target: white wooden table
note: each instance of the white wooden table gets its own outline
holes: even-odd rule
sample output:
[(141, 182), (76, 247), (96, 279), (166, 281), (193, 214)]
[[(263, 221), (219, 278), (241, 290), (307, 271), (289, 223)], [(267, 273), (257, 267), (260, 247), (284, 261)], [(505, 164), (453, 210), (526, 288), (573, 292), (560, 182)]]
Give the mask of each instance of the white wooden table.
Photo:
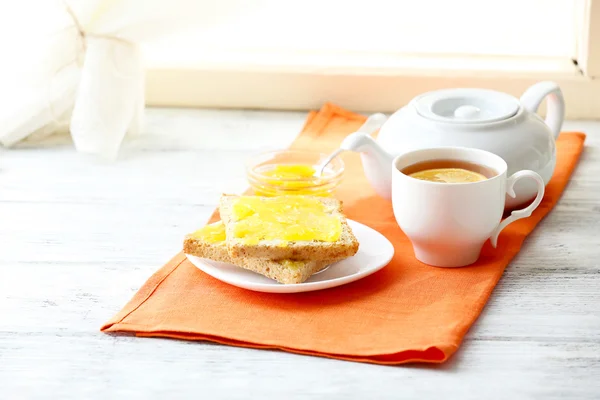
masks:
[(528, 239), (522, 251), (506, 271), (482, 315), (455, 356), (443, 366), (377, 366), (269, 351), (237, 348), (205, 343), (100, 334), (99, 327), (125, 304), (150, 275), (180, 249), (182, 235), (202, 225), (213, 210), (221, 192), (237, 192), (246, 187), (242, 166), (244, 157), (257, 150), (287, 146), (301, 127), (306, 113), (149, 109), (146, 134), (128, 141), (117, 164), (96, 162), (75, 153), (68, 137), (53, 138), (42, 145), (24, 145), (15, 150), (0, 149), (0, 399), (44, 398), (65, 399), (103, 398), (312, 398), (345, 399), (396, 398), (477, 399), (600, 399), (600, 123), (567, 123), (565, 129), (580, 129), (588, 132), (587, 147), (574, 177), (559, 205)]

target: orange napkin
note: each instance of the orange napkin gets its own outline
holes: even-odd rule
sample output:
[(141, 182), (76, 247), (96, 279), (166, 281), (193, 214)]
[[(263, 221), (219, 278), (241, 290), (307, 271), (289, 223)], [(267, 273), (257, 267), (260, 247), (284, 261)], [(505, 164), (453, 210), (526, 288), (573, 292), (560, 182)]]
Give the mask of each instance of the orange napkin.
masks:
[[(383, 233), (395, 246), (395, 256), (389, 265), (371, 276), (350, 284), (327, 290), (295, 294), (273, 294), (253, 292), (225, 284), (199, 271), (180, 253), (150, 278), (129, 303), (101, 329), (106, 332), (133, 332), (139, 336), (155, 336), (194, 340), (207, 340), (235, 346), (279, 349), (291, 352), (382, 364), (397, 364), (416, 361), (439, 363), (445, 361), (456, 351), (469, 327), (474, 323), (507, 265), (520, 249), (525, 238), (557, 202), (574, 169), (583, 147), (585, 135), (580, 133), (562, 133), (557, 141), (557, 166), (543, 202), (531, 217), (514, 223), (502, 232), (497, 250), (487, 244), (477, 265), (456, 269), (436, 268), (424, 265), (415, 259), (409, 242), (396, 223), (392, 211), (391, 203), (376, 196), (367, 182), (356, 154), (344, 154), (347, 170), (337, 196), (343, 200), (346, 215)], [(317, 150), (327, 152), (335, 149), (344, 137), (364, 123), (365, 118), (328, 103), (317, 113), (310, 114), (301, 134), (291, 148)]]

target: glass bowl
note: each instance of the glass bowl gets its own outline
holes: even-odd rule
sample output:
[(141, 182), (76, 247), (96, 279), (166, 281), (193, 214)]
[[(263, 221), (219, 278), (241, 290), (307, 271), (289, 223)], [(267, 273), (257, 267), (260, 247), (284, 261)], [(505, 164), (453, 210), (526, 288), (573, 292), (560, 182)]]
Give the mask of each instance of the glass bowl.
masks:
[(332, 196), (335, 190), (341, 181), (344, 170), (344, 164), (339, 156), (329, 163), (321, 176), (312, 175), (319, 164), (329, 155), (317, 152), (293, 150), (283, 150), (262, 153), (249, 158), (246, 163), (246, 170), (247, 178), (253, 190), (255, 195), (264, 196), (295, 195)]

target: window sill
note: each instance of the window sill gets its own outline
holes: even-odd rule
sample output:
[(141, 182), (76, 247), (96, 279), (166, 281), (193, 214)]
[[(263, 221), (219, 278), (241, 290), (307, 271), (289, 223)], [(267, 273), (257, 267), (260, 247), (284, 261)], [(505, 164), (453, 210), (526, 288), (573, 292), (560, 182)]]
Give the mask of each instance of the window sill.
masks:
[(326, 101), (334, 102), (346, 108), (368, 112), (391, 112), (401, 107), (417, 95), (426, 91), (456, 87), (480, 87), (503, 91), (518, 97), (528, 87), (538, 81), (554, 80), (562, 87), (567, 105), (567, 117), (574, 119), (593, 119), (600, 115), (600, 82), (585, 77), (571, 60), (551, 58), (499, 57), (400, 57), (388, 54), (336, 54), (332, 55), (314, 54), (239, 54), (210, 54), (195, 60), (173, 60), (169, 63), (151, 62), (147, 71), (146, 100), (148, 105), (167, 106), (295, 110), (319, 108)]

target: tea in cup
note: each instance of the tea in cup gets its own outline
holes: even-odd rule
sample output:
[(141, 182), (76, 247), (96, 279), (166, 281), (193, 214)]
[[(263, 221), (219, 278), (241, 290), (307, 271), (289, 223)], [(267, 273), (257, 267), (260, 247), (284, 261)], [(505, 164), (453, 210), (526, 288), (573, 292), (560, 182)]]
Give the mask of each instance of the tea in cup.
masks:
[[(423, 263), (440, 267), (457, 267), (469, 265), (477, 261), (486, 240), (490, 239), (492, 246), (496, 247), (499, 234), (508, 224), (522, 218), (529, 217), (541, 202), (544, 195), (544, 180), (535, 172), (526, 169), (507, 177), (507, 163), (500, 157), (484, 150), (458, 147), (445, 147), (413, 151), (394, 158), (392, 169), (392, 202), (395, 217), (400, 227), (411, 241), (416, 258)], [(506, 193), (512, 197), (516, 196), (513, 189), (516, 182), (525, 178), (533, 179), (537, 185), (537, 197), (527, 208), (515, 211), (507, 218), (502, 220), (505, 203)]]

